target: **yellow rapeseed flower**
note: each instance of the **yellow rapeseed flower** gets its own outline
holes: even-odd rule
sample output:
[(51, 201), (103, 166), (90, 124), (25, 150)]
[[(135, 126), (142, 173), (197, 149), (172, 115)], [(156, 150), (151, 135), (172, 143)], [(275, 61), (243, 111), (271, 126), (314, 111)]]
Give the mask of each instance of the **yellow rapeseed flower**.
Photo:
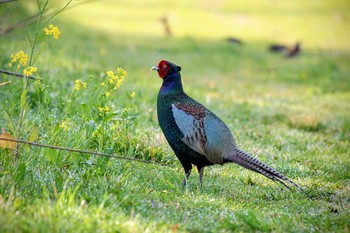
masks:
[(118, 80), (116, 83), (116, 84), (114, 88), (115, 90), (119, 89), (122, 83), (122, 80)]
[(105, 97), (109, 97), (111, 93), (107, 91), (105, 95), (107, 96)]
[(111, 109), (107, 106), (105, 107), (98, 107), (99, 113), (100, 111), (99, 115), (102, 116), (105, 114), (108, 114), (110, 110)]
[(76, 90), (80, 90), (81, 85), (80, 84), (80, 80), (75, 80), (75, 85), (74, 89)]
[(58, 126), (61, 128), (62, 128), (67, 131), (68, 129), (69, 131), (69, 127), (67, 122), (65, 121), (64, 121)]
[(26, 67), (23, 71), (24, 75), (26, 76), (30, 76), (37, 71), (37, 68), (36, 67), (28, 66), (30, 67)]
[[(123, 82), (126, 75), (126, 73), (122, 68), (118, 67), (116, 71), (114, 71), (110, 70), (106, 72), (107, 80), (107, 81), (101, 83), (101, 86), (107, 87), (108, 91), (112, 92), (111, 89), (117, 90), (118, 89), (119, 89)], [(107, 97), (110, 95), (106, 94)]]
[(107, 71), (106, 73), (108, 77), (113, 77), (114, 76), (114, 72), (112, 71)]
[(23, 70), (24, 75), (26, 76), (30, 76), (37, 71), (37, 67), (31, 66), (27, 67)]
[(11, 58), (11, 62), (9, 64), (10, 67), (12, 67), (14, 62), (15, 63), (18, 62), (17, 67), (18, 70), (21, 66), (27, 66), (28, 55), (23, 52), (25, 51), (21, 50), (19, 52), (14, 55), (15, 54), (11, 54), (10, 56)]
[(122, 76), (118, 79), (120, 80), (117, 80), (116, 84), (114, 89), (119, 89), (124, 80), (124, 76)]
[(58, 27), (53, 25), (54, 24), (51, 24), (47, 27), (49, 28), (44, 28), (44, 31), (46, 35), (52, 35), (54, 39), (58, 39), (60, 34), (61, 34), (61, 33)]
[(123, 77), (126, 76), (127, 72), (126, 74), (126, 71), (119, 67), (117, 69), (117, 73), (121, 76)]
[(130, 93), (130, 97), (133, 98), (134, 98), (136, 94), (134, 90), (133, 92)]
[(75, 80), (75, 85), (74, 89), (76, 90), (80, 90), (80, 88), (86, 88), (87, 87), (87, 83), (80, 80)]

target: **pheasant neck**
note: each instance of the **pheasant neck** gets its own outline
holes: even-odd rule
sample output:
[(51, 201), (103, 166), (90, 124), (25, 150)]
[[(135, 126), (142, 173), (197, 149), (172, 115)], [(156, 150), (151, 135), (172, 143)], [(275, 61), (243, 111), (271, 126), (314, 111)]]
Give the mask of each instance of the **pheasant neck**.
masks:
[(183, 92), (183, 88), (182, 84), (181, 77), (180, 73), (175, 73), (167, 75), (163, 80), (163, 83), (160, 89), (160, 93), (164, 94), (180, 92)]

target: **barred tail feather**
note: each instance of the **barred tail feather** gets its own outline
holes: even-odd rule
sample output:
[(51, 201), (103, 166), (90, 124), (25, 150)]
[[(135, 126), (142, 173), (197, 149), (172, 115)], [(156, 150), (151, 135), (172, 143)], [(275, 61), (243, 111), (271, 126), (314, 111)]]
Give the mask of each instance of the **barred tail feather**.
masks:
[(297, 190), (302, 192), (309, 196), (301, 187), (273, 168), (267, 165), (260, 161), (256, 158), (252, 156), (240, 149), (237, 148), (235, 149), (236, 155), (230, 158), (232, 161), (248, 169), (261, 174), (272, 180), (276, 182), (278, 182), (283, 185), (287, 188), (291, 190), (291, 186), (296, 188)]

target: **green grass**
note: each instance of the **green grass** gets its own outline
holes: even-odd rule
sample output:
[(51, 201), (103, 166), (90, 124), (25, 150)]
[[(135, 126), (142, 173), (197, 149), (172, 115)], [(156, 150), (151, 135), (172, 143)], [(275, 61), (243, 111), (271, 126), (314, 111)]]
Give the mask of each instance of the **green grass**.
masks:
[[(350, 4), (346, 1), (253, 1), (248, 4), (243, 1), (199, 1), (136, 1), (99, 1), (77, 6), (55, 18), (53, 23), (61, 28), (62, 34), (58, 41), (51, 39), (37, 60), (38, 74), (43, 80), (40, 85), (31, 84), (21, 138), (28, 139), (33, 130), (39, 129), (38, 143), (104, 152), (166, 163), (167, 167), (26, 146), (22, 145), (18, 159), (13, 159), (10, 150), (0, 150), (0, 232), (241, 232), (257, 231), (290, 232), (348, 232), (350, 225), (350, 51), (348, 27), (350, 20)], [(222, 118), (233, 132), (240, 147), (281, 171), (306, 189), (313, 199), (287, 190), (263, 177), (232, 164), (206, 168), (203, 189), (198, 188), (198, 172), (192, 172), (187, 190), (181, 187), (182, 169), (159, 129), (156, 116), (156, 97), (161, 81), (149, 68), (164, 58), (182, 66), (183, 81), (187, 92)], [(0, 127), (13, 134), (18, 124), (23, 80), (1, 75), (0, 83), (10, 80), (11, 84), (0, 87)], [(129, 72), (125, 81), (109, 103), (112, 110), (117, 112), (113, 119), (105, 120), (98, 116), (99, 92), (103, 73), (119, 66)], [(9, 55), (22, 49), (29, 52), (25, 31), (32, 33), (33, 27), (0, 37), (1, 69), (8, 69)], [(292, 44), (301, 40), (303, 52), (296, 59), (286, 59), (267, 50), (268, 44), (276, 42)], [(166, 37), (158, 18), (167, 14), (174, 36)], [(12, 5), (0, 4), (0, 12), (7, 12), (9, 24), (16, 14), (8, 15), (17, 9)], [(70, 95), (76, 79), (87, 82), (88, 87)], [(241, 46), (229, 44), (224, 39), (230, 36), (235, 36), (245, 41)], [(67, 122), (69, 129), (60, 128), (61, 122)], [(18, 12), (36, 9), (34, 5)], [(137, 92), (134, 98), (128, 97), (131, 91)]]

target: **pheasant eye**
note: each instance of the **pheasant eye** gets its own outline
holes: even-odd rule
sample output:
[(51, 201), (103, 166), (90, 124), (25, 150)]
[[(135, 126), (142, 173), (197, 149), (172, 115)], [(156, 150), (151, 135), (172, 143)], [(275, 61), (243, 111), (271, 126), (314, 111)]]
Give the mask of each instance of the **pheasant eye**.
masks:
[(163, 64), (163, 68), (166, 68), (168, 66), (164, 65)]

